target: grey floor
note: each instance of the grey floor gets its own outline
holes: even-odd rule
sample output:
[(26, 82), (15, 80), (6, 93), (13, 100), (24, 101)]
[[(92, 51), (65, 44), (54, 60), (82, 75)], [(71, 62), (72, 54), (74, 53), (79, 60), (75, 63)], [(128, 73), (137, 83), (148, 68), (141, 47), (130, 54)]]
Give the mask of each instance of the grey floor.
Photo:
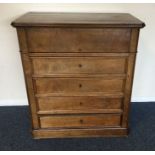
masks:
[(50, 150), (61, 151), (70, 150), (68, 151), (75, 150), (82, 151), (89, 150), (145, 150), (155, 150), (155, 103), (132, 103), (131, 115), (130, 120), (130, 133), (128, 138), (81, 138), (57, 139), (52, 139), (36, 140), (32, 139), (30, 129), (29, 110), (27, 106), (0, 107), (0, 150)]

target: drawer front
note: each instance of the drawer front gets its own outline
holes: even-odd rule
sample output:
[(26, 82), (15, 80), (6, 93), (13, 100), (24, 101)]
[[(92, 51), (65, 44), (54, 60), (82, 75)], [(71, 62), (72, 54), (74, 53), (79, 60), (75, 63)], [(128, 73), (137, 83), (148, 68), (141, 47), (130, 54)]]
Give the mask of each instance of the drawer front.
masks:
[(123, 90), (123, 86), (124, 80), (122, 79), (111, 79), (107, 80), (102, 78), (37, 78), (35, 81), (36, 90), (38, 94), (55, 93), (66, 93), (89, 92), (122, 92)]
[(120, 126), (120, 122), (121, 116), (117, 114), (92, 114), (87, 115), (66, 115), (60, 116), (62, 115), (56, 116), (58, 115), (48, 116), (40, 117), (40, 122), (41, 128), (75, 128), (79, 128), (96, 127), (109, 127), (113, 126), (115, 127)]
[(99, 29), (91, 28), (88, 29), (82, 28), (34, 28), (28, 28), (27, 31), (28, 48), (30, 52), (130, 52), (128, 51), (130, 39), (130, 29), (128, 28), (97, 28)]
[(47, 58), (41, 57), (43, 58), (34, 58), (32, 59), (34, 71), (34, 74), (50, 74), (57, 74), (64, 73), (62, 74), (73, 73), (102, 73), (125, 73), (125, 69), (126, 57), (99, 57), (93, 58), (89, 57), (81, 58), (82, 57), (77, 58), (73, 57), (69, 57), (61, 58), (62, 57), (56, 58)]
[(95, 97), (50, 97), (46, 98), (42, 97), (44, 98), (38, 98), (38, 105), (39, 111), (53, 111), (57, 112), (66, 111), (66, 112), (72, 110), (72, 111), (77, 110), (82, 112), (82, 111), (86, 110), (86, 111), (107, 109), (121, 109), (122, 102), (122, 98), (113, 98)]

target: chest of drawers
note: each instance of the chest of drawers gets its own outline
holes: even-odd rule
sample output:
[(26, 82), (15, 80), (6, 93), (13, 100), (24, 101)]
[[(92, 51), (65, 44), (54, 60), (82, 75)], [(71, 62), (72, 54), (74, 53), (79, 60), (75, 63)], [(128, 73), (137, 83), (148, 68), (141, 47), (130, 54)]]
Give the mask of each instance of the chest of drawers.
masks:
[(24, 73), (32, 121), (32, 131), (34, 138), (72, 137), (112, 136), (124, 136), (128, 134), (128, 124), (130, 100), (133, 80), (134, 68), (139, 32), (140, 28), (144, 27), (144, 23), (138, 19), (129, 14), (117, 13), (41, 13), (27, 13), (11, 23), (17, 30)]

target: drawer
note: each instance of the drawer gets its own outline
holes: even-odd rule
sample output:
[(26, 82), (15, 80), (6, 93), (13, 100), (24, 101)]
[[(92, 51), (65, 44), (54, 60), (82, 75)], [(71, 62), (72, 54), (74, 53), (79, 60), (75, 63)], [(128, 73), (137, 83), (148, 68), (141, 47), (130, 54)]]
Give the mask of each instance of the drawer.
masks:
[(112, 79), (94, 78), (37, 78), (36, 77), (35, 82), (36, 93), (40, 94), (57, 93), (76, 93), (81, 92), (79, 93), (88, 92), (122, 92), (123, 90), (123, 86), (124, 80), (122, 79), (116, 79), (118, 78)]
[(115, 112), (117, 109), (118, 111), (121, 109), (122, 103), (122, 98), (111, 98), (97, 97), (93, 97), (89, 96), (91, 97), (50, 97), (44, 98), (46, 97), (39, 98), (37, 99), (39, 111), (40, 114), (57, 113), (90, 113), (96, 111), (96, 114), (98, 111), (98, 113), (104, 110), (104, 112), (108, 111), (109, 109), (109, 112)]
[(59, 58), (51, 57), (49, 58), (43, 57), (39, 58), (33, 58), (32, 61), (34, 70), (34, 74), (40, 75), (47, 74), (45, 75), (56, 74), (60, 74), (60, 73), (64, 74), (73, 73), (71, 74), (82, 73), (90, 73), (94, 74), (101, 73), (99, 74), (106, 73), (125, 73), (126, 59), (126, 57), (75, 57), (64, 57), (66, 58), (58, 57)]
[(130, 52), (128, 51), (130, 40), (130, 28), (96, 28), (91, 28), (87, 29), (83, 28), (30, 28), (26, 30), (28, 31), (27, 32), (28, 48), (30, 52)]
[(110, 127), (114, 126), (115, 127), (119, 127), (120, 125), (121, 115), (117, 114), (88, 114), (86, 115), (62, 115), (44, 116), (40, 117), (40, 124), (41, 128), (79, 128), (96, 127)]

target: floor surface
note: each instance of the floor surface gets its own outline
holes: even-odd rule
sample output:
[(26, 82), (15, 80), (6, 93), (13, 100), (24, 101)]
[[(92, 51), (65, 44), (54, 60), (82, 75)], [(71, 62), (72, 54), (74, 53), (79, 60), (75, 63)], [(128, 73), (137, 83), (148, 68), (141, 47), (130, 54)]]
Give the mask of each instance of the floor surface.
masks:
[(67, 151), (76, 150), (74, 151), (96, 150), (100, 151), (103, 150), (155, 150), (155, 103), (132, 103), (131, 115), (130, 120), (130, 133), (128, 137), (120, 138), (77, 138), (55, 139), (51, 139), (33, 140), (31, 134), (30, 129), (29, 110), (27, 106), (18, 106), (4, 107), (0, 107), (0, 150), (49, 150), (62, 151), (69, 150)]

